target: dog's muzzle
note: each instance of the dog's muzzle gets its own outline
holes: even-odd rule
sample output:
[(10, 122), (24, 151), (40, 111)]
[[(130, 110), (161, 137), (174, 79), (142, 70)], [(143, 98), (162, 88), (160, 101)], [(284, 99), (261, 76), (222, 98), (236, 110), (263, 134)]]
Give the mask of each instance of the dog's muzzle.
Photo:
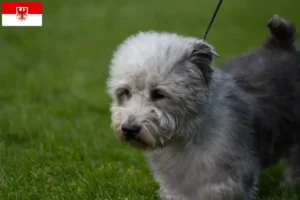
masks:
[(126, 138), (126, 139), (131, 140), (137, 137), (141, 130), (141, 126), (133, 123), (126, 123), (124, 124), (123, 124), (121, 128), (123, 133)]

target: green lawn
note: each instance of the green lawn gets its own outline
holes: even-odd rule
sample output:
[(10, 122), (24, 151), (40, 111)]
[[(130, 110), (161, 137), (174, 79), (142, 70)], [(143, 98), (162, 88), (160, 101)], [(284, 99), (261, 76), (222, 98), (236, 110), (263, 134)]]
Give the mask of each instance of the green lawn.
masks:
[[(175, 32), (186, 35), (201, 37), (218, 0), (85, 0), (48, 0), (43, 2), (43, 27), (1, 27), (0, 34), (0, 200), (95, 200), (157, 200), (155, 192), (158, 187), (149, 172), (146, 160), (140, 152), (115, 141), (110, 125), (109, 99), (106, 93), (106, 83), (108, 65), (113, 51), (120, 42), (131, 34), (144, 30), (152, 30)], [(252, 49), (261, 44), (267, 32), (265, 24), (273, 14), (277, 13), (293, 21), (300, 28), (300, 0), (226, 0), (222, 7), (207, 39), (216, 49), (221, 56), (215, 62), (219, 64), (235, 55)], [(300, 199), (300, 195), (291, 189), (277, 189), (278, 182), (281, 178), (282, 165), (266, 171), (262, 176), (259, 196), (261, 200)]]

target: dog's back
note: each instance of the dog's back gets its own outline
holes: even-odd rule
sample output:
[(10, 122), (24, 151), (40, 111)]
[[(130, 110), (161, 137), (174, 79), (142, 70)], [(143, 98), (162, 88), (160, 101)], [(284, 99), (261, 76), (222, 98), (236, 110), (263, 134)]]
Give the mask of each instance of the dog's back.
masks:
[[(296, 49), (295, 40), (295, 36), (296, 30), (292, 24), (278, 16), (275, 16), (269, 21), (268, 26), (270, 31), (270, 35), (265, 42), (264, 46), (250, 53), (232, 60), (227, 63), (223, 66), (223, 70), (233, 75), (237, 83), (244, 89), (253, 94), (257, 97), (257, 118), (255, 126), (258, 142), (261, 152), (262, 164), (266, 166), (276, 161), (284, 156), (290, 160), (292, 167), (300, 169), (300, 51)], [(300, 177), (300, 172), (298, 175)]]

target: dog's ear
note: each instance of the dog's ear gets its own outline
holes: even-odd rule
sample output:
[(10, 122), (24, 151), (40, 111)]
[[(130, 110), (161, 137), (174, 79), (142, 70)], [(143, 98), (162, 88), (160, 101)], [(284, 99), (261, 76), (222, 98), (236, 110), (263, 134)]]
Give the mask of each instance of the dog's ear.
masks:
[(190, 62), (191, 62), (198, 67), (201, 71), (204, 79), (207, 84), (210, 82), (211, 77), (213, 70), (211, 66), (213, 58), (213, 56), (219, 56), (212, 46), (202, 41), (194, 45), (193, 50), (190, 57)]

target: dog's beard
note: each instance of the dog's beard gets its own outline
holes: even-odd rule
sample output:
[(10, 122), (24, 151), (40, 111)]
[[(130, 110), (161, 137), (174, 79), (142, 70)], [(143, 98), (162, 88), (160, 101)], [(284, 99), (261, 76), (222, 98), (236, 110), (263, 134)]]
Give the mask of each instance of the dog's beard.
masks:
[(137, 116), (139, 122), (140, 120), (141, 128), (140, 133), (133, 138), (127, 138), (122, 130), (122, 125), (128, 118), (128, 114), (130, 111), (125, 107), (121, 107), (115, 106), (111, 108), (112, 116), (112, 123), (111, 125), (114, 130), (116, 138), (124, 144), (128, 144), (136, 148), (144, 150), (152, 150), (158, 148), (163, 148), (173, 136), (175, 132), (176, 128), (176, 121), (173, 116), (156, 110), (155, 113), (150, 113), (146, 112), (147, 114)]

